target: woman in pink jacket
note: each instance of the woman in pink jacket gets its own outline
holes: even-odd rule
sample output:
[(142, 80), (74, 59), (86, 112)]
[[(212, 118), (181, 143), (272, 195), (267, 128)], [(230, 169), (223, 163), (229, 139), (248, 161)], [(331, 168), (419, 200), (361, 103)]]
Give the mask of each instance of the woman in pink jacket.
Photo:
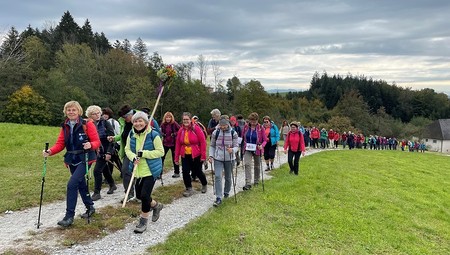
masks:
[(303, 157), (305, 154), (305, 147), (303, 134), (298, 130), (298, 125), (295, 121), (290, 124), (290, 131), (287, 136), (284, 146), (284, 153), (288, 153), (288, 162), (290, 169), (290, 174), (298, 175), (299, 167), (300, 153)]
[(267, 137), (265, 134), (264, 128), (258, 122), (259, 116), (255, 111), (248, 116), (248, 124), (244, 126), (243, 132), (244, 152), (244, 161), (245, 181), (245, 185), (242, 190), (250, 190), (252, 186), (251, 185), (251, 180), (252, 176), (251, 169), (251, 163), (253, 158), (254, 176), (254, 185), (258, 185), (261, 174), (261, 157), (263, 154), (263, 149), (267, 142)]
[(180, 164), (179, 160), (181, 155), (182, 173), (186, 190), (184, 191), (183, 196), (188, 197), (194, 194), (192, 187), (192, 182), (190, 174), (191, 170), (198, 177), (202, 184), (201, 192), (206, 194), (207, 188), (207, 182), (206, 177), (202, 170), (202, 165), (206, 158), (206, 138), (201, 128), (196, 124), (191, 121), (192, 117), (190, 113), (186, 112), (182, 114), (182, 126), (178, 131), (176, 138), (175, 149), (175, 157), (174, 161), (176, 165)]

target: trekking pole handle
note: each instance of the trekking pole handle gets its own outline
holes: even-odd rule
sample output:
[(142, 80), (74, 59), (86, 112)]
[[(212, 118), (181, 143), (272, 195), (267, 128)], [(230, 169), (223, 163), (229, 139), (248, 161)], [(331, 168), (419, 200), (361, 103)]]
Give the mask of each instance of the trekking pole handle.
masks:
[(46, 142), (45, 145), (45, 151), (47, 152), (49, 148), (49, 142)]

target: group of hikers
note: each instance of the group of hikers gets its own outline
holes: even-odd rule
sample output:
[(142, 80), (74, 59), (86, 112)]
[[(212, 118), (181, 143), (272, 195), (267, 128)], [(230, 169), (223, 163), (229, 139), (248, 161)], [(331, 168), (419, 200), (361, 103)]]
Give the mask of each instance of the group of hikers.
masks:
[[(325, 128), (320, 129), (314, 126), (308, 127), (303, 127), (299, 122), (299, 128), (303, 135), (306, 147), (314, 148), (316, 149), (337, 148), (340, 144), (344, 150), (347, 146), (350, 149), (358, 148), (359, 149), (382, 150), (397, 150), (398, 146), (403, 151), (407, 149), (410, 151), (419, 151), (423, 152), (426, 150), (426, 146), (424, 142), (422, 142), (411, 140), (398, 140), (394, 137), (385, 137), (376, 135), (364, 136), (362, 133), (356, 134), (351, 131), (340, 133), (330, 128), (328, 132)], [(287, 123), (287, 121), (283, 121), (282, 125), (280, 128), (282, 135), (285, 136), (289, 132), (290, 128)]]
[[(173, 178), (180, 178), (180, 166), (185, 189), (182, 196), (188, 197), (194, 194), (192, 187), (192, 181), (198, 178), (202, 185), (201, 192), (206, 194), (208, 181), (202, 168), (211, 164), (214, 174), (214, 193), (216, 197), (213, 206), (220, 206), (222, 199), (229, 197), (233, 181), (233, 168), (243, 162), (245, 177), (245, 183), (242, 190), (250, 190), (253, 185), (258, 185), (262, 174), (263, 157), (266, 165), (265, 171), (271, 171), (274, 167), (274, 161), (280, 138), (280, 132), (277, 126), (269, 116), (264, 116), (261, 124), (259, 115), (255, 112), (248, 115), (247, 120), (240, 114), (234, 116), (224, 115), (217, 109), (211, 110), (211, 118), (206, 127), (199, 121), (197, 116), (193, 116), (188, 112), (184, 112), (181, 117), (181, 125), (176, 121), (174, 116), (170, 111), (165, 113), (160, 124), (149, 115), (149, 108), (137, 109), (125, 104), (118, 112), (119, 119), (115, 120), (111, 109), (92, 105), (86, 108), (86, 118), (83, 118), (83, 109), (77, 101), (69, 101), (64, 106), (63, 111), (66, 118), (61, 125), (61, 130), (55, 144), (42, 152), (44, 157), (55, 155), (65, 149), (64, 162), (71, 175), (67, 183), (66, 214), (57, 224), (63, 227), (68, 227), (73, 224), (78, 192), (87, 210), (80, 217), (89, 219), (95, 212), (94, 201), (101, 199), (100, 193), (104, 177), (109, 186), (107, 194), (113, 194), (117, 187), (112, 176), (112, 168), (117, 167), (120, 171), (125, 191), (130, 190), (126, 200), (141, 200), (141, 213), (134, 233), (142, 233), (146, 230), (150, 213), (152, 222), (157, 222), (164, 205), (151, 197), (156, 180), (161, 178), (167, 153), (171, 151), (174, 170)], [(305, 154), (305, 138), (298, 122), (291, 122), (289, 126), (289, 132), (283, 133), (284, 141), (284, 151), (287, 155), (291, 174), (299, 175), (299, 157)], [(87, 181), (89, 169), (94, 162), (94, 192), (90, 194)], [(207, 144), (208, 135), (210, 140), (208, 149)]]

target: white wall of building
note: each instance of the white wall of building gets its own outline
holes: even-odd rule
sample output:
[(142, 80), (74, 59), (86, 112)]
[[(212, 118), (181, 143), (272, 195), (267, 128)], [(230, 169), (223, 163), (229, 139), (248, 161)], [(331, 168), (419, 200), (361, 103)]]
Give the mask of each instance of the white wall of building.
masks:
[(446, 140), (428, 139), (425, 138), (425, 144), (427, 148), (431, 151), (437, 152), (441, 152), (446, 154), (450, 154), (450, 140)]

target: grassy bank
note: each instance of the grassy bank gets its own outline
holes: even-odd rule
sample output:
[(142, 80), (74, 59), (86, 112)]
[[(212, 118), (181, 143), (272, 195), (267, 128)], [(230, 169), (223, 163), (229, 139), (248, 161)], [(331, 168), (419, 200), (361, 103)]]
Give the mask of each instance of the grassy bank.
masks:
[(222, 207), (211, 209), (207, 214), (171, 235), (165, 243), (148, 249), (153, 254), (450, 254), (450, 161), (448, 157), (438, 155), (387, 151), (358, 151), (330, 151), (317, 154), (302, 159), (300, 176), (289, 175), (287, 166), (274, 172), (275, 178), (266, 182), (265, 192), (259, 187), (249, 192), (238, 194), (238, 205), (232, 199), (226, 201)]

